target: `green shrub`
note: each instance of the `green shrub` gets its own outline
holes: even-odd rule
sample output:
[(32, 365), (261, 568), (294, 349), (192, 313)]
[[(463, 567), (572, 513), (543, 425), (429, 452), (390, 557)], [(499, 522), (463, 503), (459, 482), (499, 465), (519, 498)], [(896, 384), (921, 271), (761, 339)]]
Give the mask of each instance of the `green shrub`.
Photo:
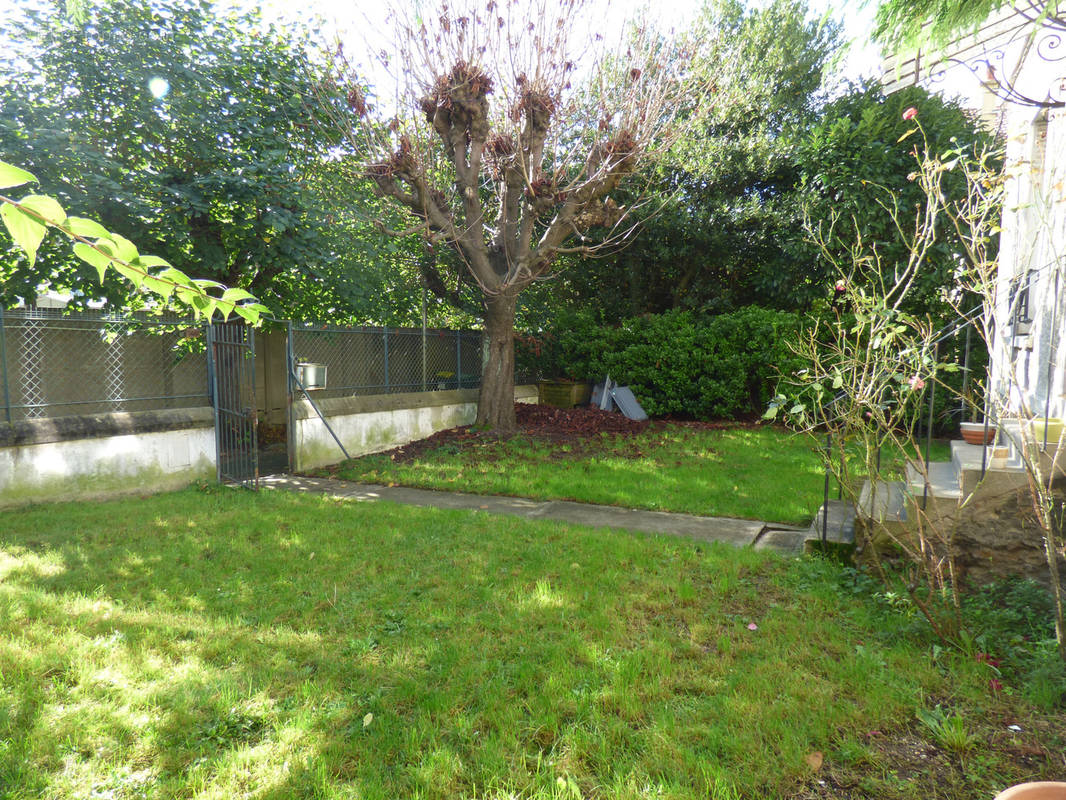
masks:
[(521, 373), (534, 373), (539, 377), (563, 377), (601, 379), (608, 374), (620, 384), (629, 385), (650, 416), (676, 415), (703, 419), (741, 417), (762, 414), (773, 395), (779, 372), (788, 372), (800, 366), (790, 348), (803, 324), (800, 314), (748, 307), (727, 314), (701, 315), (686, 310), (626, 319), (616, 326), (599, 325), (589, 315), (573, 315), (560, 319), (552, 330), (517, 339), (516, 359)]

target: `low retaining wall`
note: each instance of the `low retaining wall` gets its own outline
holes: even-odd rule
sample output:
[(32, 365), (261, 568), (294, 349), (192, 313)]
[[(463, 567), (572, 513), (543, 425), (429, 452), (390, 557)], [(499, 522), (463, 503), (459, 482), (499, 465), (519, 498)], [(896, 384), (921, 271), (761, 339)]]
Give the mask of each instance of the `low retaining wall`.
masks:
[[(324, 399), (316, 402), (349, 453), (353, 457), (387, 450), (415, 440), (425, 438), (440, 430), (472, 424), (476, 417), (477, 389), (468, 389)], [(339, 463), (345, 457), (331, 435), (306, 398), (294, 404), (293, 461), (294, 469), (299, 472)], [(517, 402), (537, 402), (537, 386), (517, 386), (514, 395)]]
[(177, 489), (199, 479), (215, 479), (214, 413), (210, 407), (195, 408), (35, 419), (0, 425), (0, 508), (35, 502), (97, 498)]

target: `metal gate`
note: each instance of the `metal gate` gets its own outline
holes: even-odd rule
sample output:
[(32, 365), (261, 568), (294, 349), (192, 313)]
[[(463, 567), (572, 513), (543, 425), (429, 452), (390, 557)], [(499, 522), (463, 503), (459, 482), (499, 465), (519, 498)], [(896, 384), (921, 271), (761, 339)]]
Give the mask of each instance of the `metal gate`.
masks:
[(217, 473), (219, 482), (233, 482), (254, 489), (258, 489), (257, 407), (255, 397), (255, 353), (254, 330), (251, 326), (240, 322), (208, 325), (209, 378), (215, 415)]

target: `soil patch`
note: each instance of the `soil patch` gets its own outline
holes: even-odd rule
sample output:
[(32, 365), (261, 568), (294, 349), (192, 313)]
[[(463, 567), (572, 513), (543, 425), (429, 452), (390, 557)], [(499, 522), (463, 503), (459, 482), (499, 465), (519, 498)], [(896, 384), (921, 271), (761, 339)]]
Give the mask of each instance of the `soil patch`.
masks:
[[(992, 795), (1006, 781), (1011, 784), (1034, 780), (1059, 780), (1066, 761), (1060, 750), (1062, 741), (1053, 731), (1059, 723), (1059, 717), (1035, 715), (1018, 725), (1008, 716), (992, 713), (983, 725), (974, 730), (978, 741), (974, 751), (963, 755), (947, 751), (931, 740), (926, 730), (917, 723), (892, 731), (870, 731), (865, 735), (866, 755), (849, 764), (839, 764), (827, 756), (804, 784), (788, 797), (792, 800), (901, 800), (918, 797), (948, 800), (971, 800), (975, 797)], [(988, 757), (981, 752), (996, 753), (996, 769), (988, 769)]]

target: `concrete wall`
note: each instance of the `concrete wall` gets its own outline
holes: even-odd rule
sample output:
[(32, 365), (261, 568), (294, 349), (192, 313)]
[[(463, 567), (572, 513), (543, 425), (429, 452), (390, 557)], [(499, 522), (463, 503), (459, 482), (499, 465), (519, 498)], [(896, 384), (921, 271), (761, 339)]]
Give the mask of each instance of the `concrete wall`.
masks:
[(199, 479), (215, 480), (214, 411), (208, 407), (197, 408), (79, 416), (24, 421), (0, 427), (0, 508), (35, 502), (91, 499), (176, 489)]
[[(316, 399), (317, 404), (352, 457), (387, 450), (449, 428), (472, 424), (476, 416), (477, 389), (468, 389), (338, 398)], [(293, 463), (295, 470), (299, 472), (339, 463), (345, 458), (336, 442), (306, 399), (300, 399), (294, 403), (295, 426)], [(536, 386), (518, 386), (515, 390), (516, 402), (537, 402)]]

